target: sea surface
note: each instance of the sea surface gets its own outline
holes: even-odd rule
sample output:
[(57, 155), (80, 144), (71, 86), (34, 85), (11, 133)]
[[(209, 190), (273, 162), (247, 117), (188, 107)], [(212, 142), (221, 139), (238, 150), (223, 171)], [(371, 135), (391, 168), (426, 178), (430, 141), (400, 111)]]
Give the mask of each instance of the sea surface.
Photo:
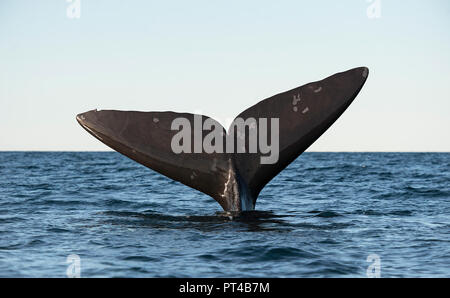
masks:
[(233, 217), (226, 215), (212, 198), (152, 171), (115, 152), (0, 152), (0, 277), (63, 277), (77, 275), (84, 277), (362, 277), (378, 275), (382, 277), (450, 277), (450, 153), (305, 153), (266, 186), (258, 198), (256, 211)]

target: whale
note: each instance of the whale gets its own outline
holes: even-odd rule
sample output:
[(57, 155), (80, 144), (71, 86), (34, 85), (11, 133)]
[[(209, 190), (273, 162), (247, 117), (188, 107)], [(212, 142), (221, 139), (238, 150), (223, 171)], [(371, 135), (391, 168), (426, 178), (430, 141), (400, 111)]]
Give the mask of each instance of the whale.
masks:
[[(234, 133), (235, 126), (227, 130), (217, 121), (208, 116), (170, 111), (147, 111), (92, 110), (76, 115), (76, 120), (86, 131), (109, 147), (135, 161), (163, 175), (212, 197), (227, 212), (240, 212), (254, 210), (258, 196), (267, 184), (317, 140), (344, 112), (357, 96), (368, 78), (369, 71), (368, 67), (358, 67), (332, 75), (322, 80), (309, 83), (264, 99), (240, 113), (235, 119), (256, 119), (238, 133)], [(261, 130), (264, 122), (269, 129), (265, 141), (272, 146), (274, 158), (268, 162), (262, 162), (267, 155), (267, 151), (251, 150), (253, 141), (261, 144), (262, 134), (253, 139), (251, 129)], [(180, 127), (175, 123), (184, 123), (192, 127), (211, 128), (197, 131), (180, 142)], [(213, 127), (219, 134), (212, 143), (216, 150), (204, 150), (201, 145), (211, 133)], [(225, 147), (230, 139), (235, 142), (229, 151)], [(182, 144), (186, 150), (174, 150), (174, 145)], [(239, 151), (239, 137), (242, 147)], [(256, 121), (265, 119), (273, 121)]]

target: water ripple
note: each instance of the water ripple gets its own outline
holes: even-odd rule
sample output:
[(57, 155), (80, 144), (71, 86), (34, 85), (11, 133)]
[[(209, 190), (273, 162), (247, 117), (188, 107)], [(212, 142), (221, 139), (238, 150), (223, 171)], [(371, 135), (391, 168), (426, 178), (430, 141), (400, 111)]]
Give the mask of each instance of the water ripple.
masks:
[(42, 276), (64, 277), (67, 269), (66, 257), (71, 254), (80, 255), (83, 277), (365, 277), (368, 265), (367, 256), (375, 253), (381, 257), (382, 277), (450, 277), (450, 183), (450, 153), (305, 153), (277, 176), (263, 189), (256, 205), (257, 211), (238, 214), (223, 212), (213, 199), (146, 168), (114, 152), (0, 152), (0, 276), (13, 277)]

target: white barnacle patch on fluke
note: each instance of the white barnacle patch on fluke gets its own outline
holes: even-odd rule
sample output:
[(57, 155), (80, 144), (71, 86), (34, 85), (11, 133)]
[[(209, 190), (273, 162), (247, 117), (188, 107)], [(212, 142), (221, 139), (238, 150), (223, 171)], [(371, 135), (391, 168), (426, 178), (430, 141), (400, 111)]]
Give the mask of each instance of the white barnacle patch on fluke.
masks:
[(158, 123), (159, 122), (159, 118), (154, 117), (153, 120), (154, 123)]
[(297, 103), (301, 101), (300, 94), (300, 93), (299, 93), (295, 95), (294, 93), (293, 98), (292, 104), (294, 107), (293, 106), (293, 111), (296, 112), (298, 111)]
[(320, 93), (318, 92), (322, 91), (322, 87), (320, 87), (316, 89), (315, 88), (314, 93)]
[(309, 110), (309, 109), (307, 106), (302, 112), (302, 114), (306, 114)]
[(196, 171), (192, 172), (192, 173), (190, 177), (192, 181), (195, 177), (196, 179), (197, 174), (194, 172)]

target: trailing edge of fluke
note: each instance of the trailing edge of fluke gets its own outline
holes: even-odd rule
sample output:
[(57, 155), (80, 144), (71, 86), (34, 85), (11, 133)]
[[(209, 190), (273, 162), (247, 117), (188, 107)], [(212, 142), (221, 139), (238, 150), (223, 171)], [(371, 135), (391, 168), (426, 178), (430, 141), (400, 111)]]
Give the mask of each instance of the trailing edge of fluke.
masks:
[[(337, 120), (357, 96), (366, 81), (369, 71), (365, 66), (332, 75), (320, 81), (310, 83), (265, 99), (242, 112), (237, 118), (244, 119), (278, 119), (278, 155), (275, 163), (262, 163), (261, 158), (264, 154), (260, 152), (249, 152), (250, 133), (244, 134), (246, 149), (245, 153), (223, 151), (217, 150), (211, 153), (202, 151), (198, 153), (188, 152), (174, 152), (172, 141), (179, 131), (173, 129), (174, 119), (184, 119), (194, 127), (199, 118), (203, 125), (208, 121), (221, 129), (224, 143), (230, 135), (220, 124), (209, 117), (185, 113), (165, 112), (149, 112), (104, 110), (100, 111), (94, 110), (77, 115), (76, 119), (83, 128), (106, 145), (128, 157), (166, 176), (209, 195), (217, 201), (225, 211), (242, 211), (253, 210), (258, 196), (265, 185), (309, 147), (316, 140)], [(190, 144), (195, 145), (196, 140), (193, 135)], [(208, 131), (202, 131), (202, 139), (207, 135)], [(233, 138), (238, 138), (240, 134), (233, 134)]]

